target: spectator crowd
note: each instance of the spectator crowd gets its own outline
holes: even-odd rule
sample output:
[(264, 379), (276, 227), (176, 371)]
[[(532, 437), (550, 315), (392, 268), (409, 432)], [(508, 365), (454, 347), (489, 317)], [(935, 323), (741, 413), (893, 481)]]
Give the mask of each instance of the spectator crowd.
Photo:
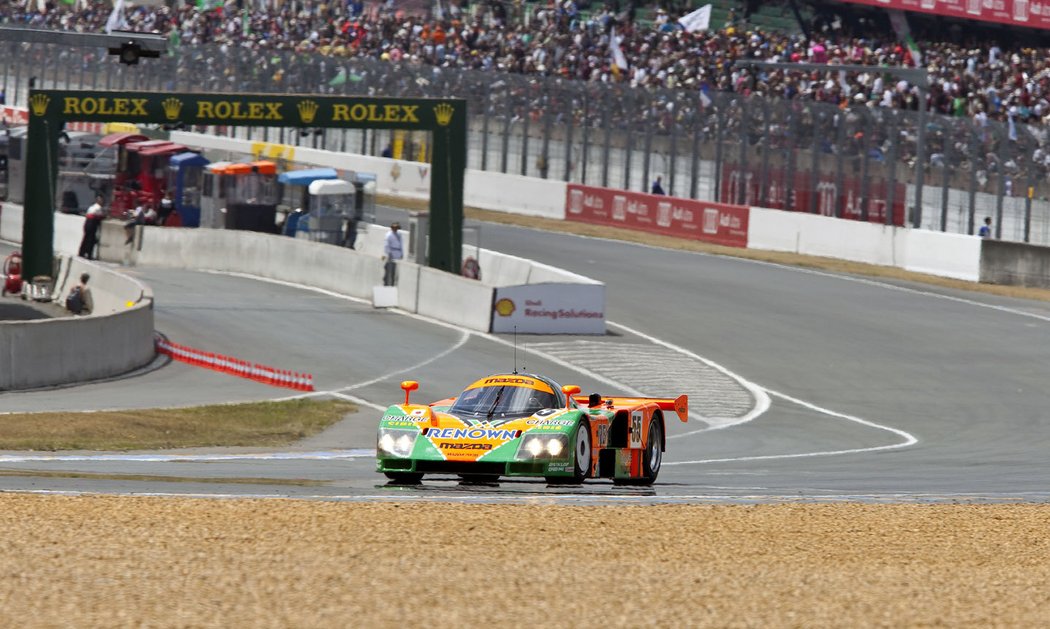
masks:
[[(661, 11), (645, 26), (634, 20), (634, 5), (618, 13), (609, 5), (584, 15), (571, 0), (531, 5), (496, 3), (462, 7), (454, 0), (440, 18), (395, 11), (391, 2), (366, 8), (361, 0), (346, 3), (286, 2), (278, 8), (238, 9), (234, 3), (205, 9), (190, 4), (179, 8), (141, 6), (125, 11), (128, 30), (163, 33), (180, 45), (217, 44), (227, 55), (242, 51), (295, 51), (342, 57), (356, 57), (602, 82), (623, 81), (635, 86), (727, 91), (845, 104), (918, 109), (919, 92), (914, 86), (878, 71), (877, 66), (913, 66), (916, 60), (908, 47), (890, 32), (866, 32), (859, 37), (838, 26), (804, 35), (764, 32), (735, 21), (710, 31), (690, 33), (676, 26), (675, 18)], [(993, 42), (923, 41), (920, 48), (921, 61), (929, 73), (928, 109), (943, 114), (1029, 123), (1050, 123), (1050, 48), (1010, 47)], [(0, 2), (0, 21), (33, 27), (90, 32), (101, 32), (110, 16), (112, 3), (89, 0), (84, 5), (47, 4), (41, 12), (35, 2)], [(838, 72), (757, 70), (733, 63), (742, 60), (872, 65), (872, 71), (841, 76)], [(628, 67), (620, 69), (615, 62), (617, 46)]]

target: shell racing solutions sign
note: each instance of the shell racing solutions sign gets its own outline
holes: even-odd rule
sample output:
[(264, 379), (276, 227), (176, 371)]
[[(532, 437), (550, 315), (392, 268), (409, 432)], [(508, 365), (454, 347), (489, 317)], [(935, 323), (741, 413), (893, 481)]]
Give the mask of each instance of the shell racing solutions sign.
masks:
[(748, 235), (749, 207), (594, 187), (568, 184), (566, 204), (566, 220), (625, 228), (728, 246), (746, 248)]
[(491, 329), (492, 333), (509, 333), (514, 332), (544, 334), (605, 334), (605, 286), (601, 284), (546, 283), (503, 287), (497, 287), (495, 291)]

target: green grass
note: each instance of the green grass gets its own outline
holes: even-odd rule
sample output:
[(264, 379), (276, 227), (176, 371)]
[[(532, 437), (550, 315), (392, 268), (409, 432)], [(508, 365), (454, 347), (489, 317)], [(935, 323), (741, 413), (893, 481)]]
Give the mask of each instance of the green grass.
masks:
[(148, 450), (191, 447), (283, 446), (318, 433), (358, 409), (347, 401), (299, 399), (288, 401), (205, 406), (173, 409), (154, 409), (76, 413), (60, 412), (0, 415), (0, 450), (56, 451), (61, 450)]

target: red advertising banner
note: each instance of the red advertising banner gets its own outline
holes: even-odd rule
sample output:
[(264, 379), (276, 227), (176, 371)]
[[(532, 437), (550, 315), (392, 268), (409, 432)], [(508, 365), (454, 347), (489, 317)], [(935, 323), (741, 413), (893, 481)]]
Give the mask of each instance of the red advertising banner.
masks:
[[(768, 195), (763, 207), (792, 211), (809, 212), (811, 200), (816, 195), (816, 213), (826, 216), (836, 216), (836, 208), (841, 208), (841, 219), (863, 220), (862, 182), (857, 178), (844, 176), (840, 191), (834, 173), (818, 174), (815, 190), (811, 188), (809, 171), (795, 172), (793, 185), (788, 185), (785, 170), (773, 168), (768, 171)], [(748, 170), (741, 170), (736, 164), (727, 164), (723, 167), (720, 195), (721, 200), (751, 206), (761, 205), (762, 199), (759, 189), (761, 182), (759, 173)], [(868, 222), (882, 224), (886, 222), (889, 186), (886, 181), (873, 179), (869, 183), (867, 207), (868, 213)], [(906, 186), (898, 181), (895, 185), (891, 224), (903, 227), (905, 218), (904, 204), (906, 193)]]
[[(20, 107), (6, 106), (0, 106), (0, 122), (12, 126), (28, 125), (29, 121), (29, 116), (28, 109)], [(105, 126), (104, 123), (92, 122), (68, 122), (65, 128), (70, 131), (82, 131), (92, 133), (102, 133)]]
[(1050, 2), (1025, 0), (843, 0), (849, 3), (868, 5), (882, 8), (921, 12), (941, 16), (992, 22), (1030, 28), (1050, 29)]
[(8, 106), (0, 106), (0, 121), (9, 125), (27, 125), (29, 121), (28, 110), (23, 108), (19, 108)]
[(627, 228), (676, 237), (703, 241), (721, 245), (746, 248), (748, 235), (749, 207), (740, 206), (579, 185), (569, 183), (566, 204), (566, 219), (579, 222)]

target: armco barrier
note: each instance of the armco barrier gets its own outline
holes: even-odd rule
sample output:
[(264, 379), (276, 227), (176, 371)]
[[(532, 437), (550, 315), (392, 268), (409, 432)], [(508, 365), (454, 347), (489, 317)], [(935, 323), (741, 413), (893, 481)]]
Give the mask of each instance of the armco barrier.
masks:
[(572, 221), (625, 228), (728, 246), (744, 248), (748, 243), (749, 207), (738, 206), (641, 193), (569, 184), (567, 189), (565, 218)]
[(82, 259), (62, 259), (56, 281), (56, 298), (63, 299), (82, 273), (89, 272), (95, 310), (90, 316), (20, 321), (0, 322), (0, 390), (25, 389), (92, 380), (122, 374), (147, 364), (154, 356), (153, 333), (154, 322), (152, 292), (138, 281)]

